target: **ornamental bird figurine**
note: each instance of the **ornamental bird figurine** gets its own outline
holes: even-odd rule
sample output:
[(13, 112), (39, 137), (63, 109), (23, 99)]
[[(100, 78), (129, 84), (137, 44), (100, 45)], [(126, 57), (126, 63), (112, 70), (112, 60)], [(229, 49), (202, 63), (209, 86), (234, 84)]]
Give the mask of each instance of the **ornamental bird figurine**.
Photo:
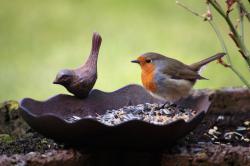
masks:
[(102, 40), (101, 36), (97, 33), (96, 32), (93, 34), (92, 41), (92, 48), (89, 56), (85, 64), (76, 69), (72, 69), (72, 70), (68, 69), (64, 69), (58, 72), (56, 78), (53, 83), (55, 84), (59, 84), (63, 86), (70, 92), (76, 96), (80, 98), (84, 98), (87, 97), (90, 91), (93, 87), (97, 79), (97, 63), (99, 51), (101, 44)]

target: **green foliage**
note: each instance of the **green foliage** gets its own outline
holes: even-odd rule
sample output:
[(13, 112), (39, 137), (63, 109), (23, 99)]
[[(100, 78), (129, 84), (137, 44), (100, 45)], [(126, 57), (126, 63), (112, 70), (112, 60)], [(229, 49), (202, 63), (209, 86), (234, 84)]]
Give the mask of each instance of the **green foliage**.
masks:
[[(76, 1), (60, 0), (51, 1), (47, 0), (39, 1), (25, 0), (21, 1), (15, 0), (2, 0), (0, 8), (0, 68), (1, 72), (0, 77), (0, 101), (8, 99), (19, 99), (27, 96), (39, 99), (45, 99), (57, 93), (67, 93), (63, 87), (51, 84), (54, 78), (59, 69), (66, 68), (73, 68), (78, 66), (85, 60), (89, 53), (91, 41), (92, 32), (97, 31), (103, 36), (103, 43), (101, 48), (98, 66), (98, 79), (95, 88), (100, 88), (106, 91), (112, 91), (125, 85), (131, 83), (135, 83), (140, 84), (140, 70), (138, 66), (130, 63), (130, 60), (134, 59), (141, 54), (150, 51), (158, 52), (183, 61), (187, 63), (192, 63), (201, 59), (212, 55), (222, 50), (214, 32), (205, 22), (201, 22), (199, 18), (195, 18), (191, 15), (175, 4), (175, 1), (151, 0), (124, 1), (110, 0)], [(210, 79), (207, 81), (201, 81), (196, 84), (196, 88), (217, 88), (227, 86), (242, 86), (241, 81), (229, 70), (220, 65), (214, 63), (207, 66), (202, 75)], [(242, 60), (237, 51), (230, 50), (233, 62), (248, 79), (250, 79), (247, 69), (241, 69)], [(190, 0), (189, 3), (194, 4), (196, 8), (203, 12), (206, 7), (203, 1)], [(249, 24), (245, 24), (246, 35), (245, 36), (246, 43), (250, 43), (250, 28)], [(223, 33), (227, 35), (227, 27), (221, 23), (221, 18), (218, 16), (218, 25)], [(234, 47), (234, 43), (227, 39), (228, 45)], [(233, 15), (238, 15), (233, 11)]]
[(19, 107), (19, 103), (18, 102), (13, 100), (8, 100), (10, 101), (7, 101), (0, 103), (0, 110), (5, 108), (6, 109), (8, 110), (6, 111), (16, 111)]
[(5, 134), (0, 134), (0, 142), (7, 143), (13, 142), (14, 140), (15, 139), (10, 136), (11, 135)]

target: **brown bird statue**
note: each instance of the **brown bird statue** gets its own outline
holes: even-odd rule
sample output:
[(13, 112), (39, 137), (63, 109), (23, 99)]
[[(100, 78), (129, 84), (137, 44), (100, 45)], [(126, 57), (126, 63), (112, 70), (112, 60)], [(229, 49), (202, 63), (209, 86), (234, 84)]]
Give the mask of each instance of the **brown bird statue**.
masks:
[(55, 84), (59, 84), (63, 86), (70, 92), (76, 96), (80, 98), (84, 98), (87, 97), (90, 91), (93, 87), (97, 79), (97, 63), (99, 51), (101, 45), (102, 39), (101, 37), (97, 32), (93, 33), (92, 42), (92, 48), (89, 56), (85, 64), (76, 69), (64, 69), (58, 72), (56, 78), (53, 83)]

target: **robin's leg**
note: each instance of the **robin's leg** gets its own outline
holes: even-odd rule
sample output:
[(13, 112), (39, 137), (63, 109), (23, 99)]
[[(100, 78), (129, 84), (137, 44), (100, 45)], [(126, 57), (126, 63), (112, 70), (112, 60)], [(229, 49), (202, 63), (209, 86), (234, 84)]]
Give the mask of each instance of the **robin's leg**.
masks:
[(166, 101), (160, 108), (161, 109), (165, 108), (166, 104), (168, 104), (167, 108), (172, 107), (176, 107), (177, 105), (173, 102)]
[(185, 99), (186, 98), (182, 98), (178, 100), (177, 103), (177, 108), (178, 108), (180, 112), (185, 112), (185, 107), (183, 107), (180, 103), (184, 101)]

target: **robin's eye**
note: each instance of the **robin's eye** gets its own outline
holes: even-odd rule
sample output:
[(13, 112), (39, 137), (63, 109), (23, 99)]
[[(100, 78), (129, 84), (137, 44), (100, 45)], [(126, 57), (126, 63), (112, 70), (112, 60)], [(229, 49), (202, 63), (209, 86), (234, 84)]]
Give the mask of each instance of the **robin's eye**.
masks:
[(146, 59), (146, 63), (151, 63), (153, 61), (150, 59)]

